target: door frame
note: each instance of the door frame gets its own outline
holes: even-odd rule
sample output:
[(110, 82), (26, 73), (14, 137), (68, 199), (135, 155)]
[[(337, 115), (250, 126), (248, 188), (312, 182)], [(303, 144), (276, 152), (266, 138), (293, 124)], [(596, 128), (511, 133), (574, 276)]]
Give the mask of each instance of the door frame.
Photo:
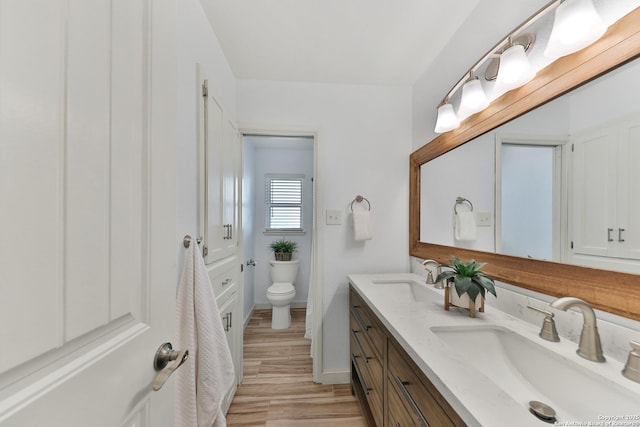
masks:
[[(313, 300), (313, 313), (311, 333), (312, 337), (312, 344), (311, 348), (313, 381), (317, 383), (323, 383), (322, 336), (323, 294), (324, 283), (323, 252), (324, 242), (323, 223), (321, 214), (324, 210), (324, 192), (323, 181), (320, 173), (322, 169), (321, 156), (322, 147), (320, 143), (320, 133), (316, 128), (300, 127), (275, 127), (267, 125), (260, 125), (245, 123), (239, 123), (238, 128), (242, 137), (249, 136), (271, 136), (308, 137), (313, 138), (314, 169), (313, 174), (313, 207), (314, 211), (312, 229), (312, 257), (313, 285), (310, 289)], [(240, 170), (239, 175), (243, 177), (244, 157), (244, 152), (242, 152), (240, 162)]]

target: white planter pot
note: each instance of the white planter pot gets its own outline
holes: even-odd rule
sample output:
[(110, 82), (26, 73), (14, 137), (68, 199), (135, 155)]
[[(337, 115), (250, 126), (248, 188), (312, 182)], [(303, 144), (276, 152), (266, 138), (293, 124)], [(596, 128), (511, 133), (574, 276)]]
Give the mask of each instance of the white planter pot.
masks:
[[(460, 298), (456, 290), (455, 291), (455, 286), (452, 286), (450, 293), (450, 303), (458, 307), (465, 308), (469, 308), (470, 304), (470, 300), (469, 295), (465, 293)], [(480, 293), (476, 299), (476, 305), (480, 305), (479, 304), (481, 297)]]
[(464, 309), (468, 309), (470, 317), (475, 317), (475, 311), (477, 310), (484, 313), (484, 299), (480, 293), (476, 298), (475, 304), (471, 304), (471, 301), (469, 297), (466, 293), (459, 297), (455, 289), (455, 285), (451, 283), (445, 291), (445, 302), (444, 306), (445, 310), (449, 310), (449, 307), (452, 306), (459, 307)]

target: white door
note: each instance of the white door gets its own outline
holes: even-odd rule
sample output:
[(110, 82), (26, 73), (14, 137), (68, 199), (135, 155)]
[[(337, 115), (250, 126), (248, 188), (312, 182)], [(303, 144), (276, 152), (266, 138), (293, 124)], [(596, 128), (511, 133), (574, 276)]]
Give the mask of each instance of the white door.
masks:
[(151, 392), (153, 357), (159, 345), (172, 337), (179, 243), (175, 235), (174, 142), (175, 66), (172, 45), (174, 5), (146, 0), (1, 0), (0, 9), (0, 291), (0, 427), (62, 426), (161, 427), (173, 425), (172, 379), (159, 392)]

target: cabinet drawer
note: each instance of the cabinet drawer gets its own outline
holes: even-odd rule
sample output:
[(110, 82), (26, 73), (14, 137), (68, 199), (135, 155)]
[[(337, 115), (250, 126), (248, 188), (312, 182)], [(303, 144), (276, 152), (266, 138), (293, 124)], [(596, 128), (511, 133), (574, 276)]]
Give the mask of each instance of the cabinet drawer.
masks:
[(373, 385), (376, 389), (381, 390), (384, 382), (383, 367), (381, 360), (376, 355), (373, 351), (370, 343), (366, 336), (362, 334), (362, 332), (352, 328), (351, 330), (352, 344), (351, 349), (352, 355), (361, 356), (361, 358), (365, 363), (366, 367), (370, 374)]
[(390, 343), (388, 359), (388, 375), (387, 382), (389, 390), (395, 387), (405, 407), (411, 411), (421, 422), (416, 425), (444, 426), (465, 426), (465, 424), (432, 384), (407, 356), (401, 354), (402, 350), (398, 349), (396, 343)]
[(374, 419), (378, 427), (382, 427), (383, 423), (383, 375), (382, 366), (377, 358), (366, 359), (359, 353), (359, 346), (355, 334), (351, 331), (350, 336), (351, 360), (361, 384)]
[(209, 276), (215, 297), (220, 298), (228, 289), (232, 289), (237, 280), (237, 265), (234, 257), (232, 260), (209, 270)]
[(374, 314), (358, 294), (354, 291), (350, 289), (350, 309), (351, 313), (359, 325), (359, 328), (367, 337), (378, 357), (380, 361), (384, 361), (384, 351), (386, 339), (385, 332)]
[(406, 407), (404, 398), (401, 395), (399, 390), (391, 382), (388, 388), (387, 417), (387, 425), (390, 427), (403, 427), (422, 426), (420, 419), (414, 413), (410, 407)]

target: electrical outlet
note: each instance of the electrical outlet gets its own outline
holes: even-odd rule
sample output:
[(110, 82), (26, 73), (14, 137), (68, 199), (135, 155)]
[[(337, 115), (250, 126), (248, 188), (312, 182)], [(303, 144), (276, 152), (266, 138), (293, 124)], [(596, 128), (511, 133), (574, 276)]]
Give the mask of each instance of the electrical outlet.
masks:
[(342, 222), (342, 212), (338, 210), (327, 210), (326, 213), (326, 224), (329, 225), (340, 225)]
[(491, 226), (491, 213), (489, 212), (478, 212), (476, 218), (477, 227), (478, 226)]

